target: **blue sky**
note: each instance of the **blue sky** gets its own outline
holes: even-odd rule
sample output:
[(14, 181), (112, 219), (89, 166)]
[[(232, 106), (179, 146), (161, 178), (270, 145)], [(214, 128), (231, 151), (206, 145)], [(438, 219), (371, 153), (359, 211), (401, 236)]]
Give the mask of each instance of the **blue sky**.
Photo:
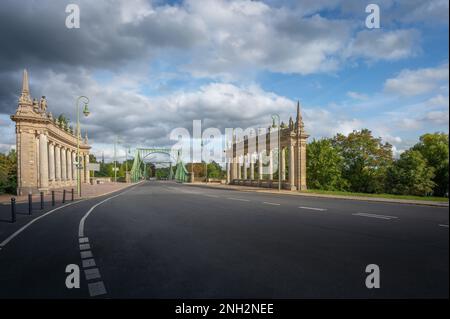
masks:
[[(330, 137), (337, 133), (348, 133), (355, 129), (368, 128), (376, 135), (393, 144), (396, 155), (417, 142), (420, 135), (426, 132), (448, 131), (448, 0), (392, 0), (368, 1), (310, 0), (297, 1), (283, 0), (249, 1), (245, 0), (125, 1), (115, 0), (75, 1), (81, 8), (81, 28), (69, 30), (64, 27), (65, 14), (64, 5), (45, 0), (38, 3), (6, 0), (2, 6), (0, 35), (5, 39), (11, 38), (9, 49), (0, 54), (0, 82), (4, 84), (0, 93), (0, 152), (14, 146), (14, 128), (8, 117), (14, 110), (19, 92), (21, 69), (29, 69), (33, 96), (47, 95), (50, 110), (55, 114), (63, 113), (73, 118), (73, 99), (83, 93), (91, 98), (92, 116), (84, 121), (84, 127), (90, 134), (94, 153), (110, 158), (114, 136), (120, 135), (127, 144), (137, 146), (166, 146), (171, 144), (169, 133), (176, 127), (192, 128), (192, 120), (203, 120), (205, 125), (218, 127), (222, 131), (227, 127), (267, 126), (272, 113), (280, 113), (285, 121), (294, 114), (296, 101), (301, 100), (306, 129), (313, 138)], [(381, 29), (367, 29), (365, 6), (375, 2), (381, 9)], [(25, 35), (29, 39), (15, 41), (14, 35)], [(41, 19), (32, 19), (37, 14)]]

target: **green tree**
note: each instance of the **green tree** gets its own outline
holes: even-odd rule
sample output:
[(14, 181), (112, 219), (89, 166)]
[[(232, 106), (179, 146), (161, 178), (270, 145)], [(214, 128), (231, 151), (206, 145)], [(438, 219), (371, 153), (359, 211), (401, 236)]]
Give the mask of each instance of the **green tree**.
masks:
[(308, 144), (307, 153), (307, 183), (308, 187), (313, 189), (334, 190), (345, 190), (348, 185), (347, 181), (342, 177), (343, 163), (343, 158), (339, 153), (337, 149), (333, 147), (332, 140), (330, 139), (322, 139), (320, 140), (314, 140)]
[(17, 187), (17, 156), (15, 150), (11, 150), (7, 155), (0, 153), (0, 194), (3, 193), (15, 194)]
[(416, 144), (413, 148), (421, 153), (428, 165), (434, 169), (435, 177), (434, 175), (433, 181), (435, 184), (433, 191), (434, 195), (441, 196), (448, 194), (449, 188), (449, 138), (448, 134), (442, 133), (430, 133), (420, 136), (420, 142)]
[(370, 130), (366, 129), (359, 131), (354, 131), (347, 136), (338, 133), (333, 140), (333, 144), (337, 149), (343, 158), (343, 177), (349, 182), (349, 190), (354, 192), (377, 193), (384, 192), (386, 172), (388, 168), (393, 162), (392, 147), (389, 143), (382, 143), (381, 138), (374, 138)]
[(208, 163), (207, 168), (207, 170), (208, 178), (219, 179), (224, 178), (225, 174), (225, 172), (219, 164), (214, 161), (210, 162), (212, 163)]
[(425, 196), (431, 193), (435, 184), (432, 180), (434, 176), (434, 168), (428, 166), (427, 162), (423, 155), (418, 150), (408, 150), (401, 154), (400, 158), (387, 170), (387, 188), (390, 193), (405, 195), (410, 195)]

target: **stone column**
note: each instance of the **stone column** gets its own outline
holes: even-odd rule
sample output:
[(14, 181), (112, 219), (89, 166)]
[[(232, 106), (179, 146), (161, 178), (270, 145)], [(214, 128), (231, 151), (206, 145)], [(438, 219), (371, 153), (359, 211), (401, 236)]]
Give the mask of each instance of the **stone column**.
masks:
[(61, 181), (61, 148), (59, 145), (55, 145), (55, 180), (57, 181)]
[(54, 142), (50, 142), (49, 145), (49, 155), (48, 153), (49, 161), (49, 180), (51, 181), (55, 181), (55, 146)]
[(89, 154), (85, 154), (85, 167), (84, 171), (85, 175), (85, 181), (86, 183), (90, 183), (90, 173), (88, 165), (89, 167)]
[(255, 167), (254, 162), (255, 158), (253, 153), (250, 157), (250, 180), (254, 180), (254, 171)]
[(263, 179), (263, 167), (262, 154), (264, 153), (259, 153), (258, 156), (258, 179), (261, 180)]
[(269, 153), (269, 180), (273, 180), (273, 153), (275, 153), (271, 150)]
[(230, 184), (231, 180), (231, 162), (230, 164), (229, 159), (227, 159), (226, 168), (226, 183), (229, 184)]
[(75, 163), (76, 161), (76, 151), (72, 151), (72, 155), (71, 153), (72, 159), (72, 176), (73, 180), (77, 180), (77, 172)]
[(67, 149), (66, 153), (67, 167), (67, 177), (68, 181), (72, 181), (72, 158), (70, 149)]
[(281, 177), (282, 181), (285, 181), (286, 179), (286, 150), (285, 148), (281, 148), (281, 162), (279, 166), (280, 166), (281, 172)]
[(42, 133), (39, 136), (39, 169), (40, 185), (39, 185), (41, 189), (47, 189), (49, 185), (48, 182), (49, 173), (48, 168), (48, 140), (46, 135)]
[(295, 154), (294, 145), (292, 144), (290, 144), (289, 149), (289, 179), (290, 189), (293, 190), (295, 189)]
[(246, 180), (247, 180), (247, 161), (248, 157), (249, 156), (245, 155), (243, 157), (243, 179)]
[(238, 174), (237, 178), (240, 179), (241, 179), (242, 173), (241, 160), (240, 156), (237, 160), (237, 170)]
[(60, 152), (61, 154), (61, 179), (62, 181), (66, 181), (67, 179), (67, 168), (66, 153), (66, 149), (63, 147), (62, 147)]

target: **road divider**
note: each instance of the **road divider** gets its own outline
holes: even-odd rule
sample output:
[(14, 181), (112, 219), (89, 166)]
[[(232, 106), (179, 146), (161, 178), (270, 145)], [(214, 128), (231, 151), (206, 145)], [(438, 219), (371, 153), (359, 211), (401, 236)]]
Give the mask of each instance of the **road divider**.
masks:
[(320, 211), (327, 211), (327, 209), (323, 208), (307, 207), (301, 206), (298, 208), (307, 210)]
[(367, 213), (355, 213), (351, 215), (371, 218), (382, 219), (387, 220), (398, 219), (398, 217), (394, 216), (382, 215)]
[(247, 199), (235, 198), (228, 198), (226, 199), (237, 201), (249, 202), (251, 201)]
[(263, 204), (275, 206), (279, 206), (282, 204), (277, 203), (267, 202), (263, 202)]

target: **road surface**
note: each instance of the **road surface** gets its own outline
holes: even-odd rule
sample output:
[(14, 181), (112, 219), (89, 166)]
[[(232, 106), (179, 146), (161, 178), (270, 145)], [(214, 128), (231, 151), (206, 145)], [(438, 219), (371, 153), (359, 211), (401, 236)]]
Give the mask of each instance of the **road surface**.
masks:
[[(71, 204), (38, 220), (12, 238), (0, 238), (0, 298), (275, 298), (449, 298), (449, 250), (448, 208), (254, 193), (202, 188), (173, 183), (152, 181), (139, 184), (114, 194)], [(80, 289), (67, 289), (65, 282), (68, 275), (65, 271), (68, 264), (79, 265), (81, 273)], [(377, 264), (380, 270), (380, 288), (368, 289), (366, 285), (366, 267), (370, 264)]]

